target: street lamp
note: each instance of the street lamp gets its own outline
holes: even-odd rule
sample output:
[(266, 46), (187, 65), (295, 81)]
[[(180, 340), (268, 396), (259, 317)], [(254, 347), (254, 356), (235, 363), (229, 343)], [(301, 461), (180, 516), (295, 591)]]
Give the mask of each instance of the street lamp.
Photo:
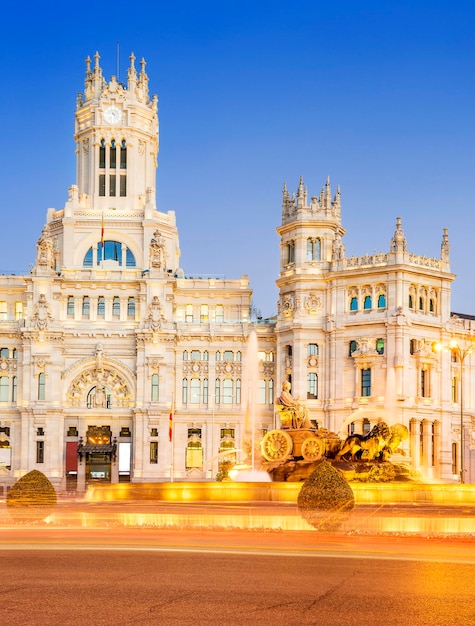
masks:
[(466, 357), (471, 353), (474, 347), (473, 341), (463, 347), (458, 344), (456, 340), (452, 340), (447, 347), (438, 343), (435, 347), (437, 351), (440, 351), (446, 347), (452, 351), (460, 362), (460, 483), (465, 484), (464, 473), (465, 472), (464, 465), (464, 366)]

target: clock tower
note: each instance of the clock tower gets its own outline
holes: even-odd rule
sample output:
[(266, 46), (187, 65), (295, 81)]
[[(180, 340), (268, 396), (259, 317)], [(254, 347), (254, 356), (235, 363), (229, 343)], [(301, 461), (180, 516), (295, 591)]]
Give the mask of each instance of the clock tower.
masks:
[(150, 190), (155, 188), (158, 147), (158, 96), (149, 97), (148, 78), (145, 69), (145, 60), (140, 61), (141, 69), (138, 73), (135, 67), (135, 56), (131, 54), (127, 77), (127, 85), (121, 84), (114, 75), (108, 83), (103, 77), (97, 52), (94, 57), (94, 66), (91, 70), (91, 60), (87, 57), (84, 95), (80, 93), (77, 98), (77, 107), (75, 117), (75, 137), (77, 152), (77, 184), (80, 203), (86, 209), (139, 209)]

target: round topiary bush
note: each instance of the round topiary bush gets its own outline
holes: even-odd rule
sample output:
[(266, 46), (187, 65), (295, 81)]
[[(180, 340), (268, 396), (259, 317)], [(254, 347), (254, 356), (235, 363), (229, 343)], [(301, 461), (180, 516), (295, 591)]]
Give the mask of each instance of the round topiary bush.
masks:
[(297, 503), (299, 512), (304, 519), (312, 526), (318, 530), (331, 532), (339, 529), (354, 506), (354, 495), (352, 489), (342, 475), (324, 459), (305, 481), (299, 494)]
[(17, 481), (7, 494), (6, 503), (10, 516), (16, 521), (41, 521), (51, 514), (57, 503), (57, 497), (54, 487), (48, 478), (41, 472), (37, 470), (32, 470)]

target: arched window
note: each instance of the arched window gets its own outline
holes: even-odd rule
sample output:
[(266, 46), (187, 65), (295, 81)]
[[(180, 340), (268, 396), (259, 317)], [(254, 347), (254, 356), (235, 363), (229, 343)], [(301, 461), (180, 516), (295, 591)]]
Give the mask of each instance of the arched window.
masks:
[(197, 378), (192, 378), (190, 385), (190, 404), (199, 404), (201, 400), (201, 381)]
[(364, 310), (367, 310), (372, 308), (372, 299), (370, 295), (366, 295), (364, 299), (364, 303), (363, 306)]
[(379, 294), (378, 299), (378, 308), (386, 308), (386, 298), (385, 294)]
[(100, 296), (98, 297), (97, 308), (97, 317), (100, 319), (104, 318), (105, 312), (105, 300), (104, 296)]
[(419, 310), (422, 311), (424, 310), (424, 299), (423, 297), (419, 297)]
[(151, 380), (151, 401), (158, 401), (159, 399), (159, 379), (158, 374), (153, 374)]
[(201, 359), (201, 352), (198, 350), (192, 350), (190, 355), (191, 361), (200, 361)]
[(114, 169), (116, 168), (116, 164), (117, 158), (116, 159), (117, 152), (116, 147), (116, 143), (114, 139), (112, 139), (110, 147), (110, 161), (109, 165), (110, 169)]
[(220, 379), (216, 379), (215, 382), (215, 404), (220, 404), (220, 399), (221, 401), (220, 394)]
[(358, 309), (358, 300), (356, 296), (353, 296), (350, 301), (350, 311), (357, 311)]
[(100, 143), (99, 152), (99, 168), (104, 170), (105, 166), (105, 153), (106, 155), (105, 148), (105, 141), (103, 138)]
[(187, 404), (188, 400), (188, 382), (186, 378), (182, 380), (182, 402), (183, 404)]
[(294, 263), (295, 261), (295, 243), (294, 241), (290, 241), (287, 245), (287, 263)]
[(429, 310), (431, 313), (435, 312), (434, 299), (431, 298), (429, 301)]
[(1, 348), (0, 351), (0, 358), (8, 359), (9, 357), (9, 349), (7, 348)]
[[(123, 266), (122, 259), (122, 243), (117, 241), (107, 240), (104, 243), (104, 248), (101, 240), (97, 244), (97, 263), (99, 266), (102, 261), (115, 261), (117, 265), (121, 267)], [(135, 257), (129, 248), (125, 247), (125, 261), (126, 267), (136, 267)], [(91, 246), (86, 253), (83, 260), (83, 266), (88, 268), (93, 267), (93, 249)]]
[(113, 317), (120, 317), (120, 299), (118, 296), (114, 296), (112, 306), (112, 313)]
[(381, 355), (384, 354), (384, 339), (382, 338), (378, 338), (376, 341), (376, 349), (377, 353)]
[(307, 399), (318, 399), (318, 377), (316, 373), (309, 373), (307, 376)]
[(120, 156), (120, 169), (126, 169), (127, 167), (127, 150), (126, 143), (125, 139), (121, 141)]
[(207, 378), (206, 377), (203, 381), (203, 402), (204, 404), (208, 404), (209, 398), (209, 383)]
[(15, 347), (12, 352), (12, 358), (15, 359), (17, 358), (17, 350)]
[(234, 361), (234, 354), (232, 351), (226, 350), (223, 355), (223, 361)]
[(315, 356), (319, 354), (319, 349), (318, 344), (312, 343), (313, 344), (308, 344), (307, 351), (307, 355), (310, 356)]
[(408, 305), (410, 309), (413, 309), (413, 297), (410, 293), (409, 296), (409, 298)]
[(353, 354), (357, 349), (357, 342), (354, 340), (353, 340), (349, 342), (349, 356), (351, 357)]
[(206, 349), (203, 353), (203, 361), (208, 361), (209, 359), (209, 353)]
[(236, 394), (235, 403), (237, 404), (241, 404), (241, 381), (242, 380), (238, 379), (236, 381)]
[(183, 353), (183, 361), (188, 361), (188, 351), (185, 350)]
[(17, 378), (15, 375), (12, 379), (12, 402), (16, 402), (17, 400)]
[(38, 375), (38, 400), (45, 400), (45, 374), (46, 373), (42, 372)]

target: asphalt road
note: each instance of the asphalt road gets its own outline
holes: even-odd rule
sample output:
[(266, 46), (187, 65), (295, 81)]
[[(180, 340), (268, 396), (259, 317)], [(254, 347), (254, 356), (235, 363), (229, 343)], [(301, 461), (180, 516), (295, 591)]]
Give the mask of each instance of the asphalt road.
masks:
[[(475, 542), (473, 533), (447, 536), (352, 533), (320, 533), (315, 531), (274, 530), (265, 526), (242, 528), (216, 526), (216, 507), (173, 506), (175, 523), (186, 511), (198, 515), (199, 525), (152, 526), (144, 511), (160, 511), (163, 507), (120, 504), (119, 511), (133, 513), (128, 527), (117, 515), (117, 505), (95, 507), (76, 504), (64, 507), (53, 523), (17, 524), (0, 514), (0, 626), (127, 626), (131, 625), (296, 626), (307, 625), (336, 626), (462, 626), (475, 624)], [(245, 517), (249, 512), (228, 504), (226, 511)], [(268, 515), (286, 515), (290, 512), (278, 507), (268, 511)]]

